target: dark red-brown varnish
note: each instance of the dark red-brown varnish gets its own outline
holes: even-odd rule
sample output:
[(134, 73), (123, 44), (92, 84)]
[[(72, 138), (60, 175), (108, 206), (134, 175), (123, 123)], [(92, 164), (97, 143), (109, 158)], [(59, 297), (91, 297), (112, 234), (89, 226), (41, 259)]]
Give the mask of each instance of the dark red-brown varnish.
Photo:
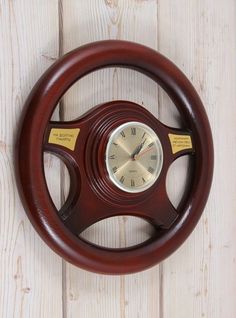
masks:
[[(193, 230), (203, 211), (210, 189), (213, 172), (213, 145), (210, 127), (203, 105), (197, 93), (186, 77), (174, 64), (157, 52), (139, 44), (123, 41), (108, 40), (85, 45), (67, 54), (57, 61), (38, 81), (27, 99), (17, 140), (16, 155), (16, 167), (18, 186), (24, 206), (33, 225), (41, 236), (50, 247), (68, 261), (82, 268), (96, 272), (110, 274), (123, 274), (141, 271), (160, 262), (178, 248)], [(85, 75), (98, 69), (111, 66), (125, 67), (137, 70), (147, 75), (157, 82), (168, 94), (178, 108), (184, 123), (184, 129), (176, 129), (164, 125), (141, 106), (127, 101), (113, 101), (96, 107), (77, 120), (66, 122), (51, 122), (50, 118), (58, 102), (71, 85)], [(128, 194), (115, 187), (109, 179), (105, 168), (104, 153), (109, 136), (114, 128), (127, 121), (137, 121), (145, 123), (153, 129), (159, 137), (163, 147), (164, 159), (162, 171), (154, 186), (142, 193)], [(124, 214), (142, 217), (154, 225), (157, 233), (151, 239), (139, 245), (122, 249), (112, 249), (98, 246), (84, 240), (77, 235), (87, 227), (104, 218)], [(43, 156), (44, 151), (54, 152), (66, 163), (70, 174), (71, 184), (68, 198), (61, 210), (57, 211), (48, 192), (44, 173)], [(189, 180), (184, 196), (176, 210), (168, 199), (165, 185), (166, 175), (170, 165), (176, 158), (186, 154), (191, 155), (191, 166)], [(49, 130), (53, 128), (81, 128), (74, 152), (59, 145), (48, 144)], [(173, 155), (168, 137), (169, 133), (192, 135), (193, 149), (181, 151)]]

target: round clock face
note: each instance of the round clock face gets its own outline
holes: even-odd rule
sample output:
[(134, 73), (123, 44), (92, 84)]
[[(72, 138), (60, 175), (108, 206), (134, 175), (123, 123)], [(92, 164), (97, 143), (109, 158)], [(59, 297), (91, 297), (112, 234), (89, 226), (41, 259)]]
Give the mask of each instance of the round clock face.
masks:
[(110, 179), (117, 187), (126, 192), (132, 193), (136, 193), (144, 191), (151, 187), (157, 179), (161, 171), (163, 162), (163, 153), (160, 141), (155, 132), (148, 126), (139, 122), (128, 122), (116, 128), (112, 133), (109, 139), (106, 149), (106, 166)]

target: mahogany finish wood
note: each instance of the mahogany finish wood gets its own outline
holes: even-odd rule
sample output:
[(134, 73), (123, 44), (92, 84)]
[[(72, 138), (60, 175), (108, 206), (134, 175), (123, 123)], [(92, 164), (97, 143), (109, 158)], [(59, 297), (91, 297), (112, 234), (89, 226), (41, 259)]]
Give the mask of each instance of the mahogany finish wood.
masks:
[[(67, 54), (56, 62), (41, 78), (35, 86), (27, 100), (17, 141), (16, 166), (19, 190), (28, 216), (38, 232), (48, 245), (68, 261), (85, 269), (101, 273), (119, 274), (130, 273), (143, 270), (159, 262), (176, 250), (193, 230), (204, 208), (210, 189), (213, 171), (213, 146), (210, 126), (203, 106), (199, 97), (190, 82), (176, 66), (156, 51), (135, 43), (121, 41), (107, 40), (86, 45)], [(165, 89), (179, 110), (184, 120), (185, 130), (175, 129), (164, 125), (145, 109), (138, 105), (127, 101), (116, 101), (97, 106), (82, 117), (70, 122), (50, 122), (52, 113), (61, 97), (74, 82), (89, 73), (101, 67), (120, 66), (135, 69), (149, 76)], [(154, 186), (144, 192), (133, 194), (123, 192), (113, 185), (109, 179), (105, 168), (104, 155), (107, 142), (112, 129), (127, 121), (140, 121), (151, 127), (159, 137), (163, 147), (164, 159), (162, 171)], [(156, 227), (156, 236), (140, 245), (124, 249), (110, 249), (94, 245), (77, 236), (86, 228), (99, 220), (121, 214), (134, 215), (144, 218)], [(70, 173), (71, 185), (68, 198), (61, 210), (57, 211), (49, 195), (45, 179), (43, 165), (43, 151), (51, 151), (64, 160)], [(165, 185), (166, 175), (170, 165), (177, 157), (191, 153), (192, 161), (191, 178), (184, 197), (176, 210), (168, 199)], [(48, 143), (48, 138), (51, 128), (80, 128), (80, 133), (73, 151), (61, 146)], [(173, 155), (168, 137), (168, 133), (181, 134), (191, 134), (194, 149), (181, 151)]]

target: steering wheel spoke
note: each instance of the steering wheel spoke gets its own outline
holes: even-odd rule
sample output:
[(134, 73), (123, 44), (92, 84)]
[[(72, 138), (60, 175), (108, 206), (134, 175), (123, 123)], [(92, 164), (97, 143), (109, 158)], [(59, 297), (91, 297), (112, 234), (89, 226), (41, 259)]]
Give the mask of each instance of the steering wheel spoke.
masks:
[(168, 142), (169, 146), (170, 162), (172, 162), (178, 158), (185, 155), (194, 155), (195, 151), (195, 147), (192, 132), (187, 130), (182, 129), (178, 129), (166, 126), (165, 127), (165, 132)]
[(177, 219), (179, 215), (179, 211), (174, 207), (169, 199), (166, 189), (165, 183), (166, 177), (166, 173), (164, 170), (160, 177), (157, 186), (154, 185), (155, 188), (151, 195), (147, 200), (143, 202), (141, 208), (142, 208), (142, 212), (140, 216), (144, 218), (152, 224), (156, 228), (169, 229)]
[(167, 195), (166, 191), (164, 191), (160, 193), (154, 198), (148, 202), (148, 206), (146, 208), (146, 214), (149, 220), (155, 227), (165, 229), (169, 229), (176, 220), (177, 219), (179, 215), (177, 211), (170, 201)]
[(50, 121), (45, 131), (44, 137), (43, 150), (53, 153), (61, 157), (65, 157), (72, 160), (77, 161), (77, 156), (78, 150), (83, 144), (78, 145), (78, 138), (80, 134), (80, 126), (78, 121), (63, 122), (57, 121)]
[(68, 200), (59, 212), (63, 221), (65, 225), (73, 234), (78, 236), (80, 234), (86, 229), (90, 226), (103, 219), (114, 216), (123, 213), (121, 212), (119, 213), (115, 207), (110, 207), (101, 203), (101, 202), (90, 189), (88, 189), (86, 184), (84, 184), (79, 195), (75, 196), (78, 200)]
[[(18, 186), (28, 216), (39, 233), (52, 249), (68, 261), (75, 265), (94, 272), (114, 274), (132, 273), (146, 269), (158, 263), (175, 251), (189, 235), (197, 223), (202, 213), (209, 194), (213, 172), (213, 145), (211, 131), (207, 116), (200, 98), (187, 78), (173, 63), (157, 52), (140, 44), (123, 41), (108, 40), (85, 45), (68, 53), (49, 68), (34, 87), (26, 102), (26, 109), (17, 138), (16, 151), (16, 167)], [(165, 126), (138, 104), (132, 105), (126, 101), (113, 101), (99, 106), (77, 120), (69, 122), (50, 122), (51, 116), (60, 99), (75, 82), (91, 72), (106, 67), (126, 67), (137, 70), (153, 79), (164, 88), (177, 107), (188, 129), (177, 129)], [(156, 227), (164, 229), (154, 239), (126, 249), (116, 250), (96, 246), (79, 238), (78, 235), (91, 225), (102, 219), (120, 214), (131, 214), (145, 218)], [(130, 156), (132, 163), (142, 161), (148, 172), (147, 177), (154, 174), (156, 179), (141, 191), (135, 191), (135, 186), (139, 187), (149, 180), (140, 177), (135, 166), (130, 168), (128, 172), (133, 178), (122, 176), (114, 182), (105, 165), (111, 160), (111, 171), (115, 174), (122, 162), (118, 160), (119, 151), (114, 150), (118, 143), (114, 142), (108, 158), (105, 151), (108, 140), (115, 128), (127, 122), (139, 122), (149, 126), (160, 140), (162, 149), (157, 147), (156, 151), (147, 156), (142, 143), (130, 142), (132, 150)], [(59, 155), (65, 162), (68, 168), (71, 180), (71, 187), (68, 198), (61, 210), (57, 212), (47, 189), (42, 157), (44, 150)], [(179, 157), (187, 154), (194, 155), (194, 167), (186, 198), (176, 210), (172, 205), (166, 192), (165, 177), (171, 163)], [(125, 133), (120, 132), (120, 138), (130, 135), (129, 141), (137, 137), (135, 126)], [(126, 182), (134, 191), (123, 191)], [(157, 158), (161, 164), (160, 171), (155, 170)], [(139, 175), (134, 183), (134, 174)], [(148, 147), (153, 150), (151, 140)]]
[(95, 222), (91, 217), (91, 213), (85, 213), (88, 211), (83, 211), (82, 207), (81, 206), (81, 201), (77, 201), (74, 205), (72, 203), (70, 206), (66, 205), (58, 212), (61, 216), (65, 225), (74, 235), (78, 235)]

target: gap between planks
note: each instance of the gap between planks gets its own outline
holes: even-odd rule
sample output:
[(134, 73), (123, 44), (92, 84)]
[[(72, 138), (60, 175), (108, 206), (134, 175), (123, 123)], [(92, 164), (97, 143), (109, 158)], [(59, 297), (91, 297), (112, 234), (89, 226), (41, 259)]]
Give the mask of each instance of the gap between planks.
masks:
[[(59, 32), (58, 37), (58, 41), (59, 45), (58, 50), (58, 54), (59, 58), (63, 55), (64, 51), (64, 47), (63, 42), (64, 38), (63, 33), (63, 0), (58, 0), (58, 24), (59, 24), (58, 28)], [(67, 317), (67, 295), (66, 290), (67, 292), (66, 268), (66, 262), (62, 257), (62, 317), (65, 318)], [(65, 181), (64, 166), (61, 162), (60, 167), (60, 182), (61, 186), (60, 193), (60, 204), (62, 205), (65, 201), (64, 191), (65, 185)], [(62, 121), (64, 120), (64, 102), (63, 97), (59, 103), (59, 120)]]

